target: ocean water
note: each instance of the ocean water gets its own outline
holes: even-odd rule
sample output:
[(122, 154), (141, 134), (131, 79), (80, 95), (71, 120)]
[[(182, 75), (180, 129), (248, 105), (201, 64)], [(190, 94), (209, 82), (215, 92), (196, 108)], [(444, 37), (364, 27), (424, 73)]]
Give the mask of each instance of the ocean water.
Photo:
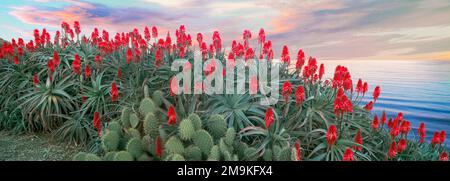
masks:
[[(353, 60), (336, 60), (320, 61), (319, 59), (319, 63), (324, 63), (326, 72), (325, 78), (331, 77), (334, 72), (334, 68), (338, 65), (342, 65), (348, 67), (355, 85), (359, 78), (369, 83), (369, 93), (366, 94), (362, 104), (372, 100), (372, 94), (373, 90), (377, 85), (381, 87), (381, 94), (374, 107), (373, 112), (381, 116), (383, 110), (385, 110), (388, 117), (396, 117), (398, 112), (403, 112), (405, 119), (411, 121), (413, 130), (412, 131), (411, 137), (418, 136), (417, 132), (420, 122), (425, 122), (427, 133), (427, 141), (429, 142), (435, 131), (445, 130), (447, 134), (447, 138), (450, 131), (450, 61), (369, 61), (363, 60), (359, 61)], [(450, 141), (446, 138), (446, 146), (450, 147)]]

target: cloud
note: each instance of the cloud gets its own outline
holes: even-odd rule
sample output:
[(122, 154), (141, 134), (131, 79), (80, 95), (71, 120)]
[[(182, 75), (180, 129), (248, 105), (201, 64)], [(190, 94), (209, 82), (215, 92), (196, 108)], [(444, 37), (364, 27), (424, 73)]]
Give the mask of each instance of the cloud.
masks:
[(437, 26), (422, 27), (408, 28), (404, 28), (387, 31), (376, 32), (360, 33), (355, 36), (386, 36), (391, 37), (389, 40), (390, 43), (408, 43), (428, 41), (433, 41), (445, 39), (450, 38), (450, 25), (441, 25)]
[(450, 1), (433, 0), (427, 1), (413, 1), (409, 2), (385, 0), (369, 1), (306, 0), (300, 1), (276, 0), (251, 0), (243, 1), (233, 0), (229, 1), (189, 0), (184, 1), (168, 0), (163, 1), (153, 0), (139, 0), (125, 3), (117, 1), (113, 3), (91, 0), (87, 1), (61, 0), (54, 4), (58, 0), (36, 0), (38, 4), (26, 3), (22, 6), (9, 7), (11, 16), (24, 24), (59, 29), (61, 21), (80, 21), (84, 32), (95, 27), (105, 28), (111, 32), (131, 31), (134, 27), (141, 29), (145, 26), (157, 25), (161, 32), (173, 30), (182, 24), (186, 25), (188, 33), (195, 34), (200, 31), (207, 41), (214, 30), (219, 30), (226, 47), (233, 40), (241, 39), (243, 29), (249, 29), (255, 37), (260, 28), (264, 28), (268, 39), (273, 41), (275, 54), (279, 56), (282, 45), (289, 45), (290, 52), (296, 53), (298, 49), (303, 48), (307, 54), (313, 55), (321, 59), (349, 59), (356, 58), (416, 55), (427, 55), (435, 57), (449, 57), (444, 53), (440, 56), (439, 52), (449, 52), (448, 41), (450, 37)]

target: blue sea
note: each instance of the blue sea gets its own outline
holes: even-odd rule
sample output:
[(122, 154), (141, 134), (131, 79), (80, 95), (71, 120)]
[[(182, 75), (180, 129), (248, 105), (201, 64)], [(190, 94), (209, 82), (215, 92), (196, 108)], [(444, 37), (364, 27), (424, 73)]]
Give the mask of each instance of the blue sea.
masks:
[[(374, 107), (373, 112), (381, 116), (382, 111), (385, 110), (388, 117), (395, 117), (398, 112), (403, 112), (405, 119), (411, 121), (413, 132), (410, 136), (414, 137), (417, 133), (417, 129), (421, 121), (425, 122), (427, 133), (427, 141), (429, 142), (435, 131), (445, 130), (447, 134), (447, 138), (450, 131), (450, 61), (377, 61), (373, 60), (369, 61), (363, 60), (336, 60), (320, 61), (319, 59), (319, 63), (325, 63), (326, 77), (331, 77), (335, 67), (341, 65), (348, 67), (355, 85), (359, 78), (369, 83), (369, 93), (365, 96), (364, 104), (372, 99), (372, 91), (378, 84), (381, 88), (381, 94)], [(445, 145), (450, 146), (448, 138)]]

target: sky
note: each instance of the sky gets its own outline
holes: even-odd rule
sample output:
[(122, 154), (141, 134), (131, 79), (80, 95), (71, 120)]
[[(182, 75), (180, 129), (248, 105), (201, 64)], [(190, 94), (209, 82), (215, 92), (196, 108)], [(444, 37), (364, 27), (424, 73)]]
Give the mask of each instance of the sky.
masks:
[(273, 41), (276, 56), (280, 54), (282, 45), (288, 45), (292, 57), (296, 57), (297, 50), (302, 48), (307, 56), (313, 56), (325, 60), (450, 60), (450, 0), (291, 0), (213, 0), (136, 0), (132, 1), (110, 0), (0, 0), (0, 37), (7, 40), (20, 37), (31, 39), (33, 30), (45, 28), (51, 32), (59, 30), (61, 21), (73, 22), (80, 21), (83, 33), (90, 34), (94, 27), (107, 30), (111, 33), (120, 32), (128, 32), (135, 28), (142, 30), (146, 26), (155, 26), (159, 28), (161, 38), (169, 30), (173, 36), (175, 29), (181, 25), (185, 25), (188, 33), (194, 35), (201, 31), (207, 40), (211, 37), (213, 31), (218, 30), (222, 37), (223, 43), (229, 48), (232, 40), (242, 40), (242, 32), (247, 29), (251, 31), (253, 36), (253, 45), (256, 46), (256, 37), (260, 28), (264, 28), (268, 39)]

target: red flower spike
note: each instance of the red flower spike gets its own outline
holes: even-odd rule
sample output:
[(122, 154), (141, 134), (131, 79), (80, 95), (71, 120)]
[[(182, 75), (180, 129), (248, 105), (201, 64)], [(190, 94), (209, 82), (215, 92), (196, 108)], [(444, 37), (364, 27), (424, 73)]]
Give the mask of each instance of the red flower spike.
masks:
[(440, 133), (439, 132), (435, 132), (432, 139), (431, 138), (431, 143), (434, 147), (436, 144), (441, 144)]
[(300, 142), (301, 141), (297, 140), (294, 145), (294, 147), (296, 151), (296, 161), (300, 161), (301, 159), (301, 151)]
[(97, 129), (99, 135), (101, 135), (102, 128), (102, 124), (100, 119), (100, 115), (99, 112), (95, 112), (94, 114), (93, 123), (95, 129)]
[(448, 153), (446, 152), (444, 152), (440, 154), (440, 161), (448, 161)]
[(322, 78), (325, 72), (324, 65), (323, 63), (322, 63), (319, 68), (319, 79), (323, 79)]
[(357, 151), (362, 151), (362, 146), (359, 146), (363, 144), (362, 135), (360, 129), (358, 129), (358, 131), (354, 139), (355, 143), (360, 144), (358, 145), (354, 145), (353, 148)]
[(111, 87), (111, 93), (110, 91), (111, 97), (113, 102), (116, 102), (119, 96), (119, 94), (117, 86), (115, 82), (112, 82)]
[(285, 102), (288, 102), (289, 97), (292, 93), (292, 89), (291, 85), (289, 81), (285, 81), (287, 82), (284, 82), (282, 89), (282, 94), (285, 100)]
[(371, 100), (369, 103), (365, 105), (364, 109), (369, 112), (373, 109), (373, 106), (374, 104)]
[(396, 157), (397, 153), (397, 145), (395, 141), (393, 141), (389, 148), (388, 154), (388, 158), (392, 158)]
[(354, 154), (351, 148), (347, 148), (345, 151), (344, 155), (343, 156), (342, 161), (354, 161)]
[(14, 64), (17, 65), (19, 64), (19, 60), (18, 56), (14, 56)]
[(152, 29), (152, 37), (157, 38), (158, 36), (158, 32), (157, 27), (153, 26)]
[(418, 130), (418, 133), (420, 137), (420, 142), (423, 143), (425, 142), (426, 132), (425, 127), (425, 123), (423, 122), (421, 122)]
[(305, 92), (303, 86), (299, 85), (301, 86), (298, 86), (295, 92), (296, 104), (297, 106), (302, 104), (304, 102), (305, 98)]
[(74, 61), (72, 63), (72, 68), (74, 73), (78, 75), (79, 74), (81, 73), (81, 62), (80, 58), (78, 54), (76, 54), (75, 57)]
[(85, 77), (89, 78), (91, 76), (91, 72), (90, 68), (86, 63), (85, 68)]
[(59, 66), (60, 64), (60, 58), (58, 52), (55, 50), (53, 53), (53, 61), (56, 66)]
[(98, 64), (102, 62), (102, 57), (99, 55), (97, 55), (94, 60), (96, 64), (97, 63)]
[(76, 22), (75, 20), (74, 25), (75, 32), (78, 36), (81, 32), (80, 23), (77, 21)]
[(398, 148), (397, 149), (398, 153), (401, 153), (406, 149), (407, 145), (407, 141), (406, 140), (402, 138), (399, 142), (398, 144)]
[(297, 56), (296, 69), (296, 70), (300, 71), (302, 68), (305, 62), (305, 56), (303, 50), (300, 49), (298, 52)]
[(364, 82), (363, 87), (363, 94), (365, 94), (368, 90), (368, 83), (366, 82)]
[(387, 116), (386, 118), (386, 113), (387, 112), (383, 111), (381, 119), (381, 124), (383, 127), (385, 123), (386, 125)]
[(176, 121), (177, 117), (176, 119), (176, 113), (174, 107), (171, 105), (168, 110), (168, 124), (171, 126), (175, 125), (177, 120)]
[(374, 101), (376, 101), (380, 95), (380, 93), (381, 91), (379, 86), (376, 86), (373, 93), (373, 97)]
[(287, 64), (288, 66), (290, 63), (290, 58), (288, 48), (286, 45), (283, 47), (281, 58), (283, 63)]
[(157, 157), (161, 157), (162, 156), (163, 146), (161, 143), (161, 139), (160, 136), (157, 136), (156, 141), (156, 149), (155, 147), (156, 151), (155, 149), (156, 155)]
[(33, 77), (33, 83), (35, 86), (39, 84), (39, 79), (37, 73), (35, 73)]
[(127, 64), (131, 63), (133, 60), (133, 53), (131, 49), (132, 48), (128, 48), (126, 54), (126, 60)]
[(376, 132), (378, 130), (379, 126), (379, 120), (377, 115), (375, 115), (373, 120), (372, 123), (372, 127)]
[(335, 125), (331, 125), (328, 129), (327, 133), (326, 134), (326, 139), (327, 143), (330, 147), (334, 145), (337, 139), (337, 129)]
[(266, 112), (265, 117), (265, 123), (266, 129), (269, 129), (270, 125), (273, 123), (274, 119), (274, 113), (272, 108), (270, 107), (269, 107)]
[(55, 72), (55, 67), (54, 63), (52, 59), (50, 59), (49, 61), (48, 59), (47, 65), (48, 71), (51, 73)]
[(265, 41), (266, 37), (265, 32), (263, 28), (261, 28), (259, 32), (258, 43), (262, 44), (266, 42)]

